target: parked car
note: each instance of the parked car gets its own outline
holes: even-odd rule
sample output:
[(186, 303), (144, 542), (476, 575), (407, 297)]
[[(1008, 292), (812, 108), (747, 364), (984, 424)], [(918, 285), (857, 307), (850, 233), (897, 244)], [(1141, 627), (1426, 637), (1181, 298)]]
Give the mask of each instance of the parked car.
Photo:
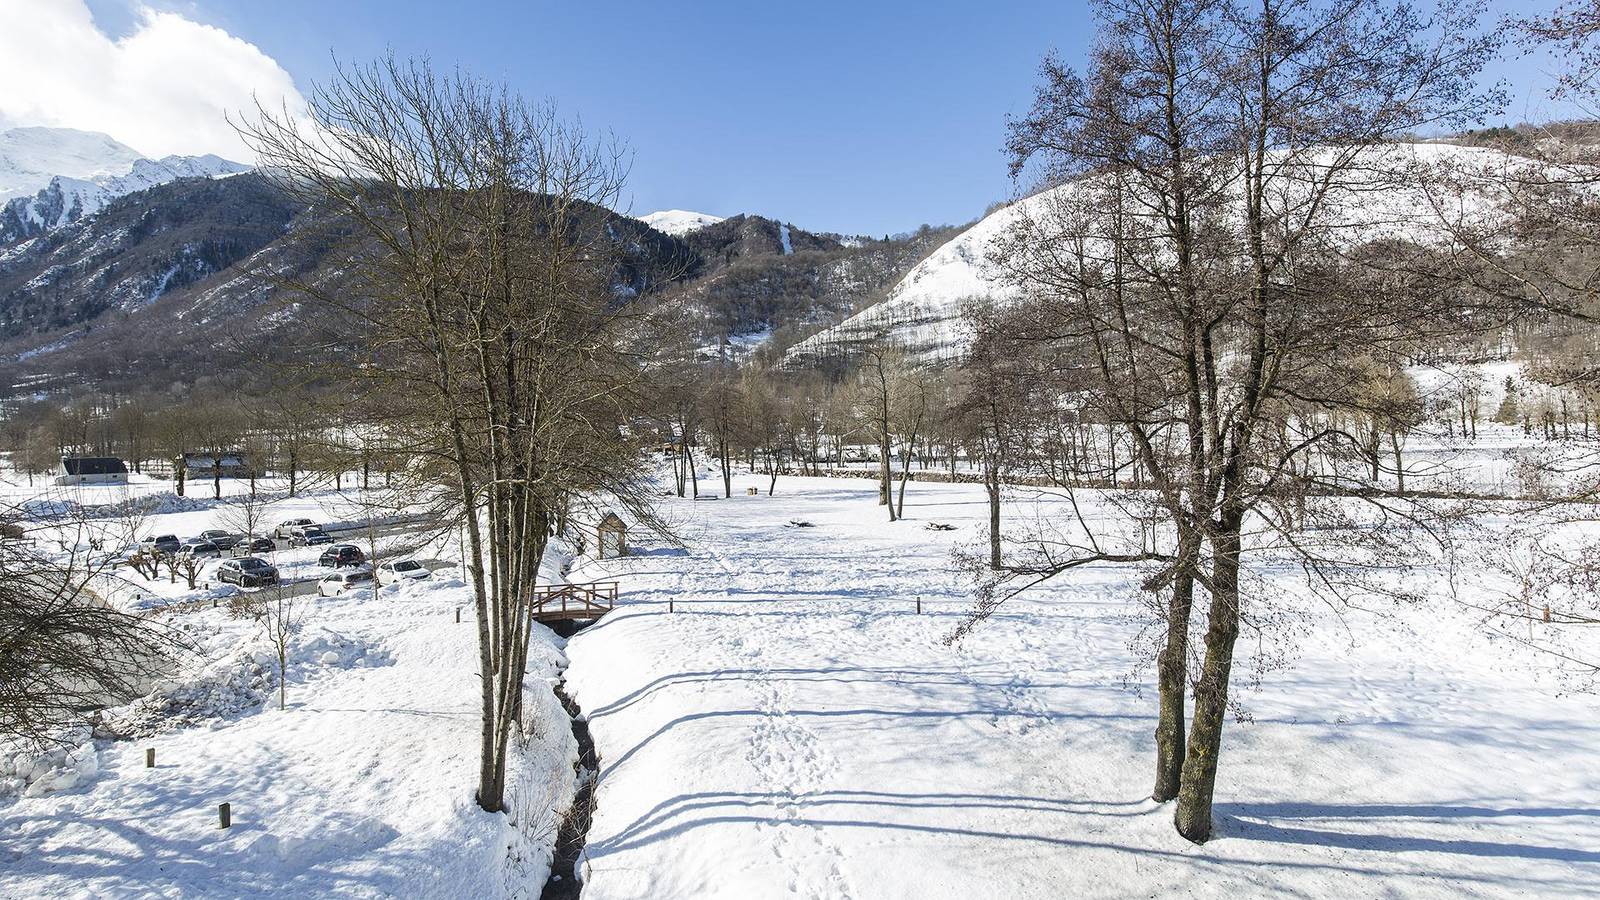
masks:
[(251, 557), (227, 560), (219, 565), (216, 574), (217, 579), (223, 583), (235, 584), (241, 587), (252, 587), (278, 584), (279, 576), (277, 569), (259, 558)]
[(229, 550), (244, 540), (244, 536), (239, 534), (220, 529), (212, 529), (200, 532), (199, 537), (209, 541), (222, 550)]
[(230, 551), (237, 556), (247, 556), (259, 553), (268, 553), (276, 551), (277, 545), (272, 539), (265, 537), (258, 537), (249, 541), (236, 544)]
[(409, 559), (386, 562), (378, 566), (377, 575), (378, 582), (382, 585), (394, 584), (404, 580), (425, 580), (431, 578), (431, 571), (425, 566), (414, 560)]
[(221, 550), (216, 544), (202, 538), (193, 538), (182, 542), (178, 554), (196, 558), (216, 558), (221, 556)]
[(322, 553), (319, 559), (319, 565), (326, 567), (339, 567), (360, 565), (365, 562), (365, 557), (360, 548), (352, 544), (341, 544), (329, 548)]
[(305, 526), (289, 539), (291, 546), (312, 546), (332, 543), (332, 537), (328, 535), (317, 526)]
[(275, 529), (275, 537), (282, 539), (288, 539), (294, 537), (298, 530), (308, 526), (315, 526), (315, 522), (308, 518), (296, 518), (280, 522)]
[(332, 573), (319, 580), (318, 589), (319, 594), (324, 597), (334, 596), (355, 588), (372, 580), (373, 574), (370, 570), (363, 568)]
[(183, 543), (177, 535), (168, 534), (148, 537), (140, 545), (140, 549), (166, 554), (175, 554), (179, 552)]

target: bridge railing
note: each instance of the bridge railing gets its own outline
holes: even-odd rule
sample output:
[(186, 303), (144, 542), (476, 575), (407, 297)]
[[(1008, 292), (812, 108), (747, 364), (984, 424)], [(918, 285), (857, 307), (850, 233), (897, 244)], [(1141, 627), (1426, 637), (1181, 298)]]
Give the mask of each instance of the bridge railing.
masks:
[(566, 584), (541, 586), (535, 587), (530, 598), (536, 620), (563, 619), (578, 617), (597, 617), (613, 609), (618, 595), (618, 581), (581, 584)]

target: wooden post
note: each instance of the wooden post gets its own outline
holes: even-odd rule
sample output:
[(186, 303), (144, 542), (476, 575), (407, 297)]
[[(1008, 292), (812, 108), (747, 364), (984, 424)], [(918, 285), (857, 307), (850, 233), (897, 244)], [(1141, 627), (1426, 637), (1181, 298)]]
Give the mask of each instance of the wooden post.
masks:
[(225, 829), (231, 827), (231, 805), (227, 802), (223, 802), (218, 806), (220, 828)]
[(455, 621), (458, 625), (461, 621), (461, 609), (458, 605), (455, 610)]
[(675, 603), (673, 598), (669, 598), (669, 614), (675, 611), (674, 607)]
[(916, 611), (919, 616), (922, 612), (921, 605), (921, 598), (919, 594), (916, 599)]
[(1543, 609), (1543, 622), (1547, 623), (1551, 622), (1551, 610), (1547, 604)]
[(146, 764), (147, 768), (154, 768), (156, 764), (156, 749), (152, 747), (146, 749)]

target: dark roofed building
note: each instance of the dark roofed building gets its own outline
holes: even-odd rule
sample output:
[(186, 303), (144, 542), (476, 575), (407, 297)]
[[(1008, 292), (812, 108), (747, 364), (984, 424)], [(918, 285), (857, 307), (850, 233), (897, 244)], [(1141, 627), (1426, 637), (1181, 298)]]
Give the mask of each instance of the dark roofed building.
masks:
[(128, 470), (123, 460), (113, 457), (63, 457), (61, 461), (61, 473), (56, 476), (55, 483), (59, 485), (90, 484), (126, 484), (128, 480)]
[(187, 453), (174, 460), (175, 472), (181, 471), (187, 480), (203, 480), (216, 477), (229, 478), (250, 478), (254, 474), (244, 454), (237, 452), (223, 452), (218, 454), (206, 453)]

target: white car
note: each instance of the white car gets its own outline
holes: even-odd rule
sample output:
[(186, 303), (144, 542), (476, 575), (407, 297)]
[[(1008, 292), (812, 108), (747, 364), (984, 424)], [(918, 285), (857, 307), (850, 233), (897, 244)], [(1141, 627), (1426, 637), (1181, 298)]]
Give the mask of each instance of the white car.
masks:
[(281, 522), (276, 526), (275, 536), (280, 539), (287, 539), (295, 536), (306, 527), (317, 524), (311, 519), (307, 518), (296, 518)]
[(373, 576), (371, 570), (362, 569), (341, 571), (325, 576), (319, 580), (318, 587), (319, 596), (332, 597), (359, 588), (372, 580)]
[(398, 583), (405, 580), (426, 580), (430, 578), (432, 573), (427, 567), (416, 561), (410, 559), (387, 562), (380, 565), (377, 571), (377, 577), (380, 585), (388, 585)]

